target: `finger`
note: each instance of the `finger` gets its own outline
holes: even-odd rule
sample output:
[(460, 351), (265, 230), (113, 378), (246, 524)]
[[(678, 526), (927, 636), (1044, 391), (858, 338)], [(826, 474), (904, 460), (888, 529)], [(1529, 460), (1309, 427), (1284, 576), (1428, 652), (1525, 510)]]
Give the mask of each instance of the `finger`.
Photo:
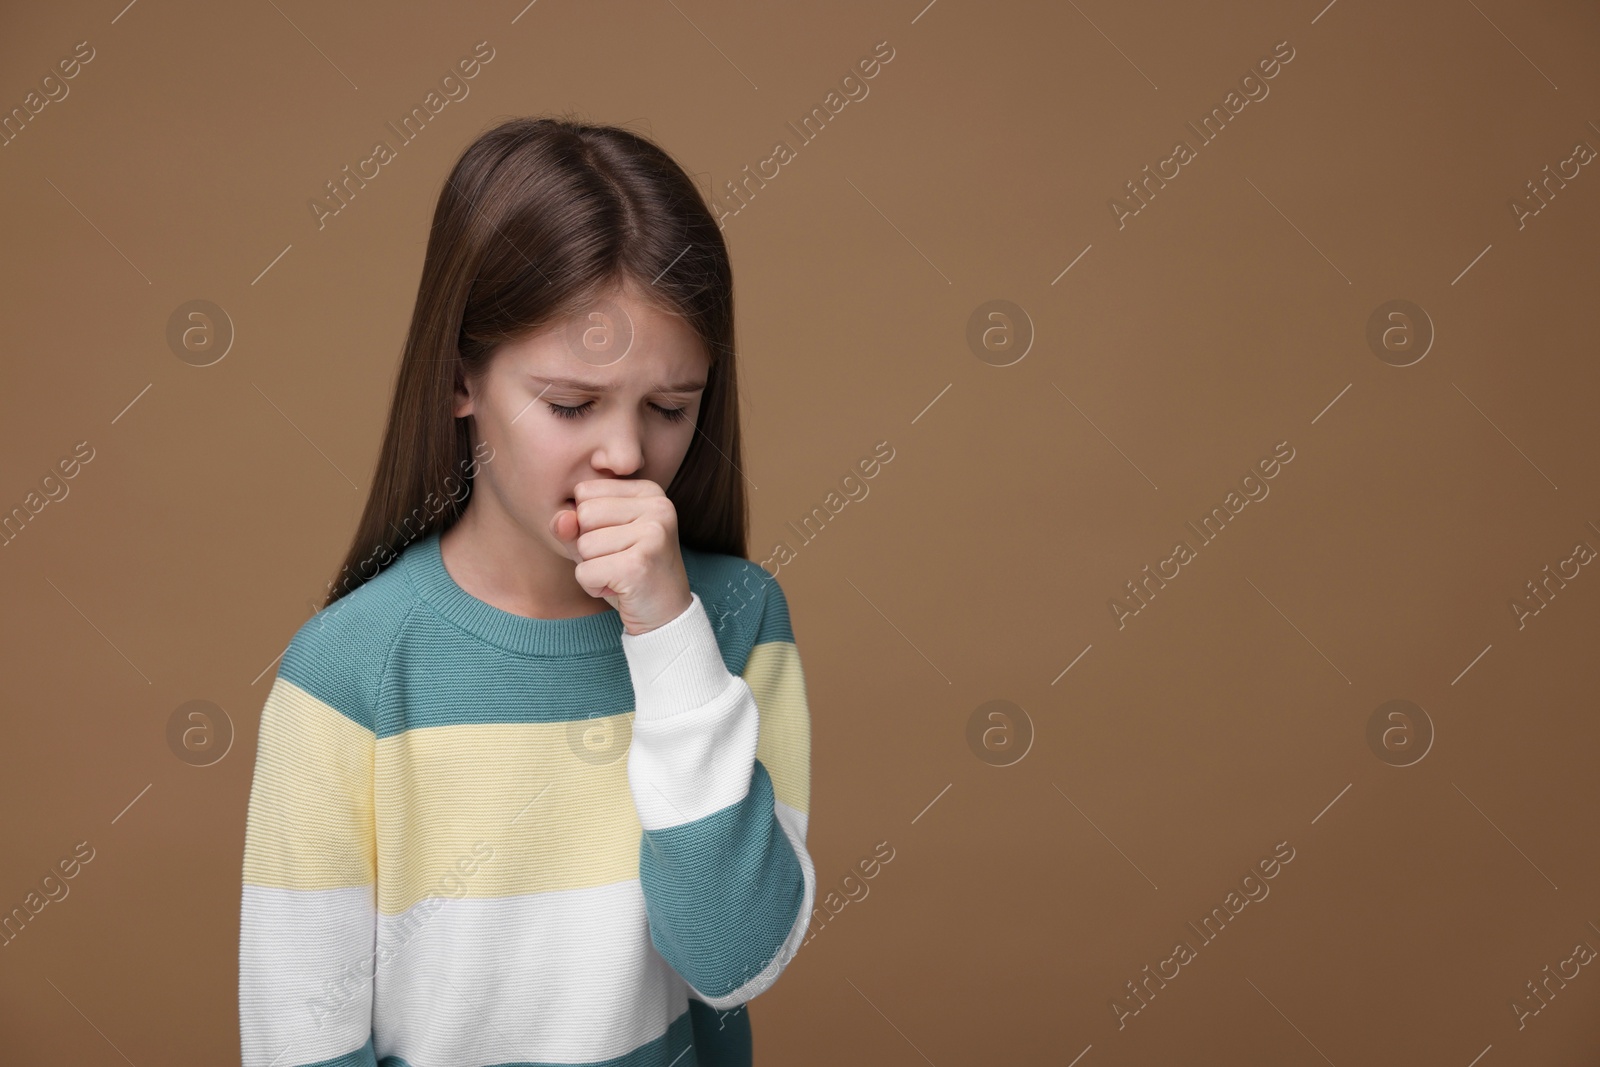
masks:
[(581, 532), (576, 512), (570, 509), (562, 509), (552, 516), (549, 526), (551, 532), (561, 544), (564, 551), (574, 562), (582, 562), (582, 556), (577, 547), (577, 539)]
[(552, 515), (549, 524), (550, 531), (559, 540), (565, 542), (572, 540), (574, 535), (570, 532), (571, 527), (565, 517), (570, 514), (576, 518), (576, 512), (568, 508), (557, 509)]
[(588, 595), (598, 598), (621, 597), (624, 593), (612, 584), (619, 580), (614, 572), (615, 568), (609, 564), (609, 557), (600, 557), (599, 559), (580, 562), (575, 569), (575, 576)]
[(630, 523), (585, 530), (571, 542), (581, 560), (586, 561), (627, 550), (640, 542), (640, 528)]
[(606, 527), (625, 525), (634, 521), (649, 512), (651, 495), (636, 496), (596, 496), (578, 501), (575, 512), (580, 529), (585, 532)]
[(574, 488), (574, 499), (580, 503), (587, 499), (606, 497), (632, 498), (665, 495), (660, 485), (647, 479), (625, 479), (607, 478), (582, 480)]

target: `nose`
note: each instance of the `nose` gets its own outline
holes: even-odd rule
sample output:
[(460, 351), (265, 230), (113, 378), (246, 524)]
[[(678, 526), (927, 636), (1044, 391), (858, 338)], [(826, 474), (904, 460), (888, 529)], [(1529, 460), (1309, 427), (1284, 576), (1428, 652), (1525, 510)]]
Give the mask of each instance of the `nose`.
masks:
[(600, 439), (595, 446), (590, 462), (594, 470), (601, 476), (624, 478), (632, 475), (643, 467), (643, 434), (635, 419), (624, 414), (616, 418), (606, 421), (600, 429)]

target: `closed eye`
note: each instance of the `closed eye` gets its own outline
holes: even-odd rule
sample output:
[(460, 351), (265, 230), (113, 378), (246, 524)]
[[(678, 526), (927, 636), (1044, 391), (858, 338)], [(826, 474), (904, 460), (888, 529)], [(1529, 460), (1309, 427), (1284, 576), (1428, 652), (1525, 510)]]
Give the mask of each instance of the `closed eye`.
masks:
[[(595, 402), (591, 400), (577, 406), (564, 406), (546, 402), (552, 413), (558, 417), (568, 419), (575, 419), (582, 416), (592, 409)], [(688, 417), (686, 407), (669, 409), (650, 403), (650, 407), (671, 422), (681, 422)]]

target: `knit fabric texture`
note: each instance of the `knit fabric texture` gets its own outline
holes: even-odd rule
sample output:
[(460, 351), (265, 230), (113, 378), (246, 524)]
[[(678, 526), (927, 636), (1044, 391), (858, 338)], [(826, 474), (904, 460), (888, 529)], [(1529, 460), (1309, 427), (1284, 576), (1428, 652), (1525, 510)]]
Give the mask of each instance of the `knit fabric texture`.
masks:
[(384, 570), (307, 621), (291, 640), (263, 705), (243, 856), (239, 997), (243, 1067), (555, 1067), (742, 1067), (752, 1062), (748, 1002), (773, 984), (802, 944), (815, 899), (815, 874), (808, 846), (810, 725), (804, 678), (783, 593), (775, 577), (744, 558), (681, 548), (693, 603), (680, 617), (642, 635), (627, 634), (615, 609), (568, 619), (535, 619), (503, 611), (466, 593), (444, 568), (438, 530), (414, 541)]

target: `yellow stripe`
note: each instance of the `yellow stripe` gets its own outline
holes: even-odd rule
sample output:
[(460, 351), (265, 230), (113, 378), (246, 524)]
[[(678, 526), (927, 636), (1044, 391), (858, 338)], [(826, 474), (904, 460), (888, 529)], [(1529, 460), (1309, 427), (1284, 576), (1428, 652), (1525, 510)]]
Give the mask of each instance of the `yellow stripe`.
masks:
[[(484, 898), (576, 889), (637, 878), (641, 831), (625, 770), (633, 712), (581, 723), (479, 724), (415, 728), (380, 739), (318, 699), (279, 678), (263, 712), (260, 751), (247, 832), (245, 881), (256, 885), (311, 889), (377, 883), (382, 914), (399, 915), (429, 897)], [(778, 799), (801, 812), (809, 811), (809, 725), (803, 675), (793, 642), (767, 642), (753, 649), (743, 676), (757, 701), (760, 722), (757, 756), (768, 770)]]
[(252, 885), (299, 889), (325, 889), (373, 884), (375, 873), (372, 785), (373, 733), (280, 676), (276, 680), (263, 706), (257, 758), (247, 818), (243, 881)]
[(796, 645), (792, 642), (777, 641), (760, 643), (752, 649), (742, 676), (751, 688), (760, 712), (760, 729), (757, 756), (771, 776), (776, 798), (802, 813), (809, 813), (810, 779), (810, 725), (804, 676)]
[[(618, 730), (609, 748), (600, 739), (591, 746), (616, 756), (609, 764), (581, 760), (569, 743), (569, 724), (481, 724), (416, 728), (379, 740), (377, 783), (380, 912), (395, 916), (430, 896), (485, 898), (581, 888), (637, 878), (641, 829), (626, 779), (626, 753), (631, 734), (631, 713), (587, 721), (582, 728), (598, 735)], [(572, 744), (584, 748), (581, 734)]]

